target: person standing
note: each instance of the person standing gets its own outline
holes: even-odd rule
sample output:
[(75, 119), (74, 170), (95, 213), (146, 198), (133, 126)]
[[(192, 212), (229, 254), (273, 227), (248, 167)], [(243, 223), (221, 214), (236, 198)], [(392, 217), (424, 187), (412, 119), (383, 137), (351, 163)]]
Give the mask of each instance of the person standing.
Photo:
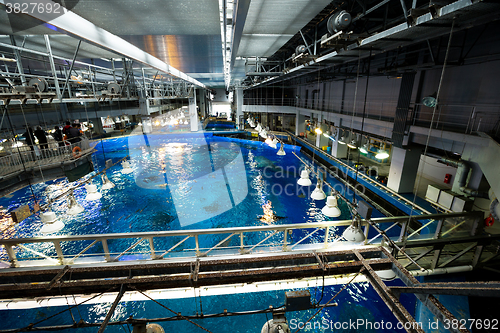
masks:
[(46, 134), (44, 130), (42, 130), (41, 126), (37, 126), (37, 128), (34, 132), (34, 134), (38, 140), (40, 147), (40, 149), (47, 149), (48, 147)]
[(59, 126), (55, 126), (55, 130), (52, 136), (58, 142), (58, 146), (61, 147), (65, 146), (64, 142), (63, 141), (63, 134)]
[(78, 142), (82, 140), (80, 139), (81, 133), (77, 125), (78, 124), (73, 124), (71, 128), (68, 130), (68, 134), (67, 135), (70, 143), (73, 144)]
[(26, 128), (26, 132), (22, 135), (24, 136), (26, 140), (26, 144), (29, 146), (32, 151), (34, 151), (34, 145), (35, 139), (32, 128), (28, 126)]
[(71, 127), (71, 123), (68, 121), (67, 120), (65, 124), (67, 124), (63, 127), (62, 132), (63, 134), (69, 136), (69, 130)]

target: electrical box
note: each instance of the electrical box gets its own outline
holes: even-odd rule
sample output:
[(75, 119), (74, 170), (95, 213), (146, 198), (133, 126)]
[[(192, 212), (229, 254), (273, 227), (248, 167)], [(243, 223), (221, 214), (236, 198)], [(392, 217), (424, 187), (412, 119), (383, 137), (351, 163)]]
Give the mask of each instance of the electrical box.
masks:
[(311, 296), (309, 290), (298, 290), (294, 291), (288, 291), (285, 293), (286, 301), (286, 311), (297, 311), (309, 309), (311, 308), (311, 304), (310, 300)]
[(439, 200), (440, 193), (443, 189), (444, 190), (448, 189), (448, 187), (441, 185), (433, 184), (429, 184), (427, 190), (426, 194), (425, 196), (427, 200), (437, 203)]
[(367, 203), (361, 200), (360, 200), (356, 203), (358, 204), (357, 211), (363, 219), (370, 219), (372, 214), (373, 208), (372, 206), (371, 206)]
[(472, 210), (474, 201), (466, 198), (467, 197), (461, 196), (456, 196), (453, 201), (451, 208), (452, 211), (457, 212), (469, 211)]
[(439, 199), (438, 201), (439, 205), (440, 205), (448, 209), (451, 209), (453, 202), (453, 201), (455, 197), (453, 192), (449, 190), (445, 190), (447, 191), (441, 191), (441, 193), (439, 195)]

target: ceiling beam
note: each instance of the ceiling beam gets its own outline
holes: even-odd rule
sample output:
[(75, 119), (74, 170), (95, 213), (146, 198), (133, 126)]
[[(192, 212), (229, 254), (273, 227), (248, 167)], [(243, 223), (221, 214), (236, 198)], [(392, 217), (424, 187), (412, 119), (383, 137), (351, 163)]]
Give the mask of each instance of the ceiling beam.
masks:
[(238, 0), (236, 3), (236, 8), (233, 9), (235, 14), (234, 15), (234, 25), (232, 39), (231, 43), (232, 47), (231, 54), (230, 73), (233, 71), (234, 65), (238, 51), (246, 20), (251, 0)]
[[(60, 31), (71, 36), (85, 41), (109, 51), (114, 52), (123, 56), (151, 67), (161, 72), (174, 76), (203, 88), (207, 87), (200, 82), (130, 43), (123, 39), (95, 25), (91, 22), (78, 15), (73, 12), (65, 10), (65, 14), (56, 17), (52, 14), (47, 12), (40, 13), (36, 10), (23, 15), (27, 15), (33, 17), (54, 27)], [(55, 2), (48, 0), (39, 0), (38, 3), (42, 4), (46, 7), (51, 4), (54, 9)]]

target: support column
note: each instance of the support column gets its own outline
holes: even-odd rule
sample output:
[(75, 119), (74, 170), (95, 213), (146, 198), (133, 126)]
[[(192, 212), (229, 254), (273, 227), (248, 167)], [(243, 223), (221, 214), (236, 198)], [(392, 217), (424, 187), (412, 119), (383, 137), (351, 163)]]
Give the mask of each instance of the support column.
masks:
[(206, 107), (206, 90), (202, 90), (201, 89), (199, 98), (200, 102), (200, 110), (201, 116), (204, 120), (207, 116)]
[(297, 109), (296, 113), (295, 128), (295, 135), (297, 135), (297, 136), (301, 133), (305, 133), (305, 116), (300, 114), (299, 110)]
[(341, 137), (339, 130), (336, 134), (336, 139), (333, 143), (332, 141), (332, 146), (331, 155), (335, 157), (340, 159), (345, 158), (347, 158), (347, 145), (345, 144), (341, 144), (339, 143), (340, 135)]
[(417, 174), (418, 167), (420, 160), (421, 150), (417, 148), (406, 149), (398, 148), (393, 146), (391, 154), (391, 162), (387, 186), (398, 193), (411, 193), (413, 190)]
[(62, 96), (61, 93), (58, 79), (54, 61), (51, 47), (49, 37), (48, 35), (44, 35), (45, 42), (48, 54), (49, 54), (49, 60), (51, 68), (52, 75), (53, 75), (57, 98), (61, 100)]
[[(18, 71), (20, 74), (21, 81), (23, 86), (25, 86), (27, 82), (26, 83), (26, 78), (24, 74), (24, 70), (23, 68), (21, 56), (19, 50), (15, 49), (13, 50), (15, 57)], [(15, 39), (13, 35), (10, 35), (11, 44), (15, 47), (16, 45), (17, 47)]]
[(243, 117), (243, 90), (241, 87), (237, 87), (235, 91), (236, 96), (236, 108), (237, 106), (236, 113), (236, 121), (237, 127), (240, 131), (244, 129), (244, 118), (241, 124), (240, 121), (240, 117)]
[(191, 132), (195, 132), (199, 130), (199, 120), (197, 112), (196, 97), (196, 89), (193, 89), (193, 94), (189, 98), (189, 112), (190, 122)]

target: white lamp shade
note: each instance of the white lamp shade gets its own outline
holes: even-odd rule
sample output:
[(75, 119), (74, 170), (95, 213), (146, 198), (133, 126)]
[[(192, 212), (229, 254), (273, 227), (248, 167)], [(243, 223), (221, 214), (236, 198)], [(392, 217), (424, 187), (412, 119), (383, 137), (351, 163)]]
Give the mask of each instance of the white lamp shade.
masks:
[(261, 132), (262, 130), (261, 124), (259, 122), (255, 128), (256, 131)]
[(102, 174), (102, 176), (101, 176), (103, 184), (102, 187), (103, 190), (111, 189), (111, 188), (115, 187), (115, 184), (111, 182), (108, 178), (106, 174)]
[(395, 279), (397, 277), (395, 272), (393, 270), (389, 269), (390, 270), (383, 270), (374, 272), (379, 276), (381, 280), (386, 281), (391, 281)]
[(268, 135), (267, 136), (267, 131), (265, 130), (263, 130), (259, 132), (259, 134), (262, 138), (267, 139)]
[(123, 161), (121, 164), (123, 168), (122, 171), (121, 169), (122, 174), (128, 174), (134, 171), (133, 170), (131, 167), (130, 163), (127, 161)]
[(286, 152), (284, 150), (284, 146), (282, 143), (279, 150), (277, 153), (277, 155), (282, 156), (286, 155)]
[(311, 195), (311, 199), (316, 200), (323, 200), (326, 198), (326, 194), (325, 193), (321, 188), (319, 184), (318, 183), (316, 187), (314, 190)]
[(89, 184), (85, 186), (85, 187), (87, 191), (87, 195), (85, 199), (88, 200), (99, 200), (102, 196), (102, 194), (98, 192), (97, 191), (97, 186), (93, 184)]
[(325, 216), (332, 217), (338, 217), (342, 214), (337, 204), (337, 200), (336, 196), (328, 196), (327, 199), (326, 205), (323, 207), (322, 212)]
[(76, 215), (84, 211), (84, 209), (81, 205), (77, 203), (76, 199), (75, 199), (73, 194), (70, 194), (67, 199), (68, 199), (68, 207), (67, 214), (72, 215)]
[(58, 220), (56, 215), (55, 213), (51, 211), (47, 211), (40, 214), (40, 216), (41, 220), (44, 224), (41, 229), (41, 233), (46, 234), (56, 232), (64, 228), (64, 223)]
[(353, 226), (355, 225), (350, 225), (349, 227), (345, 229), (342, 236), (348, 241), (358, 243), (362, 242), (365, 240), (365, 236), (361, 229), (358, 227)]
[(298, 185), (305, 186), (311, 186), (312, 184), (312, 182), (309, 177), (309, 172), (306, 170), (302, 170), (301, 173), (301, 178), (297, 181)]

